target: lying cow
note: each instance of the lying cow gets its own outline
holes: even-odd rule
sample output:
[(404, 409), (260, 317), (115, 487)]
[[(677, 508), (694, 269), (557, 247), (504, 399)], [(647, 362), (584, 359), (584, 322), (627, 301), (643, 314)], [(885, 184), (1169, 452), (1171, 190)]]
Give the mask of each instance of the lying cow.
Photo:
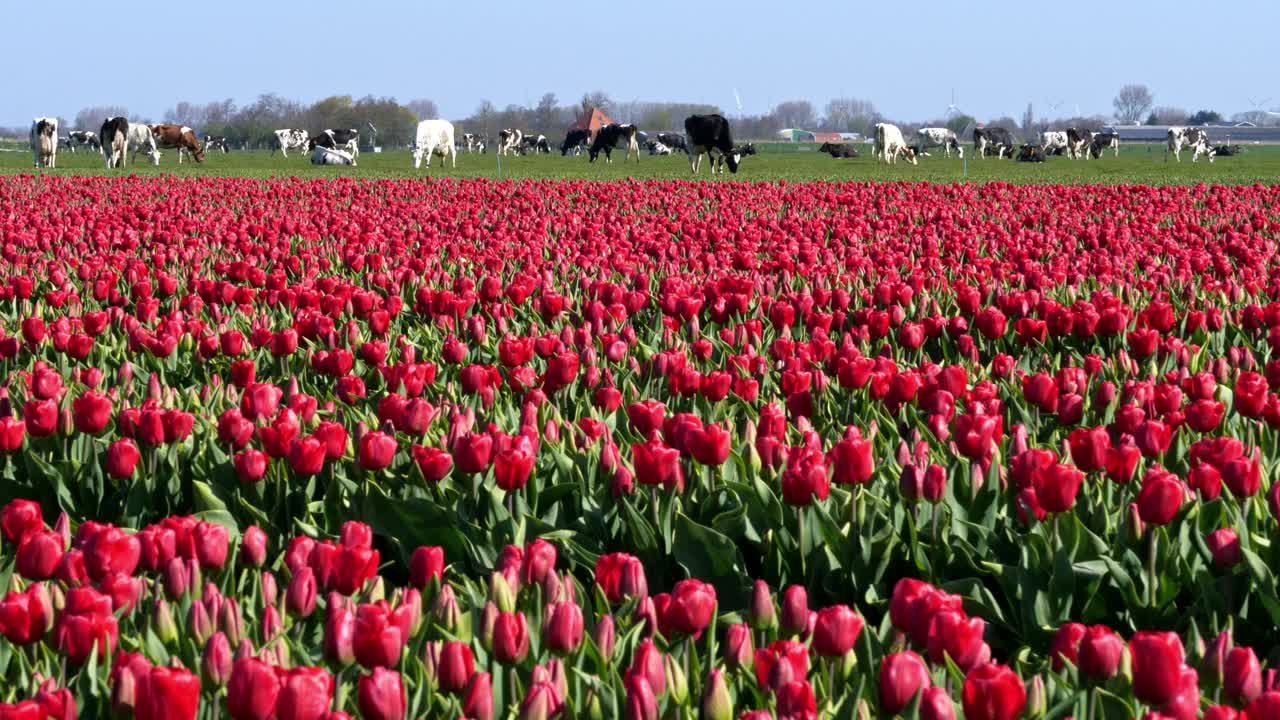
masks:
[(179, 165), (183, 162), (184, 154), (189, 152), (197, 163), (203, 162), (205, 155), (204, 148), (196, 138), (194, 131), (188, 126), (172, 124), (159, 124), (150, 126), (150, 132), (154, 139), (156, 148), (169, 149), (177, 149)]
[(606, 157), (606, 163), (611, 163), (611, 152), (617, 148), (624, 148), (624, 161), (629, 160), (633, 152), (638, 164), (640, 156), (637, 134), (639, 129), (633, 124), (614, 124), (604, 126), (598, 130), (589, 149), (589, 161), (594, 162), (602, 150)]
[(646, 142), (646, 148), (651, 156), (667, 156), (672, 154), (672, 149), (659, 141), (654, 140)]
[(59, 144), (58, 131), (58, 121), (56, 117), (39, 117), (33, 119), (30, 132), (30, 137), (34, 166), (38, 168), (43, 167), (56, 168), (56, 156)]
[(944, 155), (949, 158), (954, 148), (959, 158), (963, 158), (963, 149), (959, 143), (958, 137), (955, 132), (948, 128), (940, 127), (930, 127), (917, 130), (921, 147), (927, 148), (940, 146), (944, 148)]
[(319, 134), (310, 138), (307, 142), (309, 152), (317, 147), (322, 147), (330, 149), (337, 149), (342, 148), (354, 158), (359, 156), (359, 133), (357, 129), (326, 129)]
[(450, 122), (440, 119), (422, 120), (417, 127), (415, 138), (413, 157), (415, 169), (419, 168), (423, 157), (426, 156), (426, 165), (429, 170), (432, 155), (437, 154), (442, 157), (442, 161), (451, 157), (452, 167), (456, 168), (457, 149), (455, 145), (454, 126)]
[(1215, 155), (1209, 144), (1208, 132), (1201, 128), (1171, 127), (1167, 133), (1167, 143), (1165, 156), (1166, 162), (1169, 152), (1173, 153), (1176, 161), (1180, 162), (1181, 150), (1189, 148), (1194, 150), (1192, 162), (1196, 162), (1202, 154), (1206, 155), (1212, 164)]
[(127, 157), (129, 124), (125, 117), (118, 116), (109, 118), (101, 126), (99, 136), (101, 143), (101, 149), (107, 169), (125, 166)]
[(1088, 150), (1092, 143), (1094, 133), (1090, 130), (1077, 128), (1068, 128), (1066, 132), (1068, 144), (1067, 150), (1069, 157), (1076, 159), (1084, 158), (1088, 159)]
[(317, 144), (312, 150), (311, 157), (311, 164), (323, 166), (357, 166), (357, 161), (355, 156), (349, 152), (326, 147)]
[(823, 143), (817, 151), (821, 153), (826, 153), (837, 159), (852, 158), (856, 158), (860, 156), (858, 150), (851, 145), (845, 144), (827, 143)]
[(1070, 146), (1067, 132), (1063, 131), (1046, 131), (1041, 134), (1041, 141), (1040, 145), (1046, 156), (1055, 154), (1060, 150), (1068, 150)]
[(987, 128), (978, 128), (974, 130), (974, 148), (979, 158), (985, 157), (989, 147), (998, 158), (1003, 158), (1006, 151), (1012, 156), (1014, 145), (1012, 135), (1006, 128), (991, 127)]
[(278, 149), (286, 159), (287, 155), (289, 149), (303, 150), (307, 148), (309, 137), (308, 133), (304, 130), (298, 129), (287, 129), (277, 129), (273, 133), (276, 139), (276, 143), (272, 148), (272, 156)]
[(1224, 156), (1236, 156), (1244, 154), (1247, 151), (1245, 146), (1237, 144), (1238, 145), (1217, 145), (1212, 148), (1213, 157)]
[(674, 152), (680, 152), (687, 155), (689, 150), (685, 137), (682, 134), (661, 132), (657, 136), (657, 142), (669, 147)]
[(1023, 144), (1016, 156), (1016, 160), (1020, 162), (1035, 162), (1040, 163), (1045, 161), (1046, 157), (1044, 146), (1037, 144)]
[(566, 134), (561, 146), (562, 157), (572, 152), (577, 156), (589, 147), (591, 139), (591, 132), (586, 129), (571, 129)]
[(879, 160), (889, 164), (896, 164), (897, 157), (901, 155), (914, 165), (919, 165), (915, 152), (908, 146), (900, 129), (895, 125), (888, 123), (876, 123), (874, 131), (874, 153)]

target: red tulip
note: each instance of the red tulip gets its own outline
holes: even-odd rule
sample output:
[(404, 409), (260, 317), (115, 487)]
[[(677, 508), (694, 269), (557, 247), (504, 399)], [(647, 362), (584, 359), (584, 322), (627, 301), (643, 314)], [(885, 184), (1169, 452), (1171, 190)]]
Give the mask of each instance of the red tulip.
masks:
[(296, 667), (286, 672), (281, 671), (281, 687), (277, 705), (278, 720), (330, 720), (329, 712), (335, 687), (333, 677), (325, 668), (315, 667)]
[(403, 720), (406, 712), (406, 697), (401, 676), (398, 672), (379, 667), (374, 669), (370, 674), (361, 676), (358, 683), (358, 704), (362, 717), (366, 720)]
[(370, 471), (377, 471), (390, 466), (395, 456), (398, 447), (394, 438), (380, 431), (371, 431), (360, 438), (358, 453), (358, 461), (362, 469)]
[(529, 646), (527, 624), (524, 613), (518, 612), (503, 612), (499, 614), (493, 628), (493, 652), (495, 659), (504, 664), (515, 664), (523, 661), (528, 652)]
[(890, 716), (900, 714), (907, 706), (918, 692), (931, 686), (930, 676), (926, 665), (919, 655), (910, 650), (886, 655), (881, 662), (879, 681), (881, 708), (883, 713)]
[(1171, 632), (1142, 632), (1135, 633), (1128, 644), (1132, 658), (1133, 690), (1138, 699), (1151, 705), (1160, 706), (1169, 701), (1177, 690), (1180, 669), (1183, 663), (1183, 646), (1177, 635)]
[(270, 720), (275, 717), (277, 699), (280, 692), (280, 682), (275, 668), (260, 660), (250, 657), (234, 660), (230, 678), (227, 684), (227, 705), (228, 713), (233, 720)]
[(813, 648), (818, 655), (828, 657), (842, 657), (852, 649), (863, 627), (863, 618), (846, 605), (835, 605), (818, 610), (812, 641)]
[(1103, 625), (1093, 625), (1088, 627), (1080, 641), (1079, 650), (1079, 668), (1082, 675), (1095, 680), (1107, 680), (1119, 671), (1125, 647), (1124, 641), (1111, 629)]
[(716, 593), (714, 587), (697, 579), (686, 579), (677, 583), (671, 592), (671, 602), (663, 616), (664, 621), (672, 631), (692, 636), (698, 636), (709, 624), (716, 607)]
[(353, 646), (357, 661), (366, 668), (391, 667), (398, 665), (403, 648), (408, 638), (401, 628), (393, 622), (389, 611), (384, 603), (361, 605), (357, 610), (354, 629)]
[(198, 709), (201, 686), (199, 678), (191, 672), (181, 668), (155, 667), (139, 680), (135, 713), (136, 720), (194, 720)]
[(1261, 695), (1263, 690), (1262, 673), (1258, 659), (1250, 647), (1236, 646), (1227, 653), (1223, 670), (1222, 683), (1226, 696), (1238, 705), (1246, 705)]
[(1005, 666), (989, 663), (972, 669), (966, 676), (962, 693), (962, 703), (966, 720), (1013, 720), (1021, 714), (1026, 704), (1027, 697), (1026, 690), (1021, 680), (1012, 670)]

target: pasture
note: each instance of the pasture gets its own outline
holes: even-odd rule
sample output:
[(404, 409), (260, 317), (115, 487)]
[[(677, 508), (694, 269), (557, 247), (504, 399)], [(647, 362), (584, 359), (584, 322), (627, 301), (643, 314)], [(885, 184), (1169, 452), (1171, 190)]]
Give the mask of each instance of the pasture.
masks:
[[(744, 159), (740, 172), (723, 178), (746, 181), (848, 181), (1007, 182), (1019, 184), (1137, 184), (1158, 185), (1275, 183), (1280, 177), (1280, 146), (1250, 146), (1244, 155), (1190, 163), (1186, 152), (1182, 163), (1165, 162), (1163, 145), (1130, 145), (1123, 147), (1120, 155), (1085, 161), (1052, 156), (1044, 165), (991, 159), (963, 161), (938, 155), (922, 158), (918, 167), (902, 162), (888, 167), (869, 157), (870, 145), (858, 145), (862, 158), (838, 160), (817, 152), (813, 145), (758, 144), (759, 154)], [(432, 158), (432, 168), (414, 171), (408, 149), (376, 153), (362, 153), (356, 168), (313, 167), (305, 155), (286, 158), (263, 151), (234, 151), (228, 154), (210, 154), (204, 164), (188, 162), (178, 166), (174, 151), (166, 152), (159, 167), (131, 162), (126, 171), (109, 171), (114, 174), (199, 176), (408, 178), (421, 177), (498, 178), (499, 170), (496, 155), (459, 153), (457, 169), (440, 167), (440, 157)], [(617, 152), (613, 164), (589, 163), (586, 157), (561, 157), (557, 154), (502, 158), (501, 177), (507, 179), (552, 179), (599, 180), (688, 179), (692, 176), (685, 156), (658, 157), (643, 155), (638, 162), (623, 162)], [(100, 156), (83, 150), (75, 154), (59, 151), (57, 175), (107, 175)], [(0, 174), (32, 173), (30, 150), (10, 144), (0, 154)], [(698, 178), (709, 179), (705, 158)]]

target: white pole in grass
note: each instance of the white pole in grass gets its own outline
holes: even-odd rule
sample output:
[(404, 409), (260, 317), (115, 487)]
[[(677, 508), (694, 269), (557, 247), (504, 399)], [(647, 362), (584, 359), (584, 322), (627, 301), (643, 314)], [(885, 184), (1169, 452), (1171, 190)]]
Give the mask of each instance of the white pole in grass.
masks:
[(501, 162), (501, 155), (498, 147), (495, 147), (495, 156), (497, 163), (497, 174), (499, 181), (501, 178), (502, 169)]

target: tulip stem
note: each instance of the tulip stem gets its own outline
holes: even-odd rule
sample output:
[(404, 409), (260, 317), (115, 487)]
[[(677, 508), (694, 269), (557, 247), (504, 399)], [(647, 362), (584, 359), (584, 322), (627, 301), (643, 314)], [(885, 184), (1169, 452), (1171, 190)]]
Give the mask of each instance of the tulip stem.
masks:
[(1150, 537), (1148, 563), (1149, 587), (1149, 608), (1155, 608), (1156, 604), (1158, 579), (1156, 570), (1157, 560), (1158, 538), (1158, 527), (1152, 527)]
[(805, 508), (801, 506), (797, 506), (797, 515), (798, 521), (797, 525), (799, 546), (800, 550), (800, 559), (802, 578), (807, 577), (806, 566)]

